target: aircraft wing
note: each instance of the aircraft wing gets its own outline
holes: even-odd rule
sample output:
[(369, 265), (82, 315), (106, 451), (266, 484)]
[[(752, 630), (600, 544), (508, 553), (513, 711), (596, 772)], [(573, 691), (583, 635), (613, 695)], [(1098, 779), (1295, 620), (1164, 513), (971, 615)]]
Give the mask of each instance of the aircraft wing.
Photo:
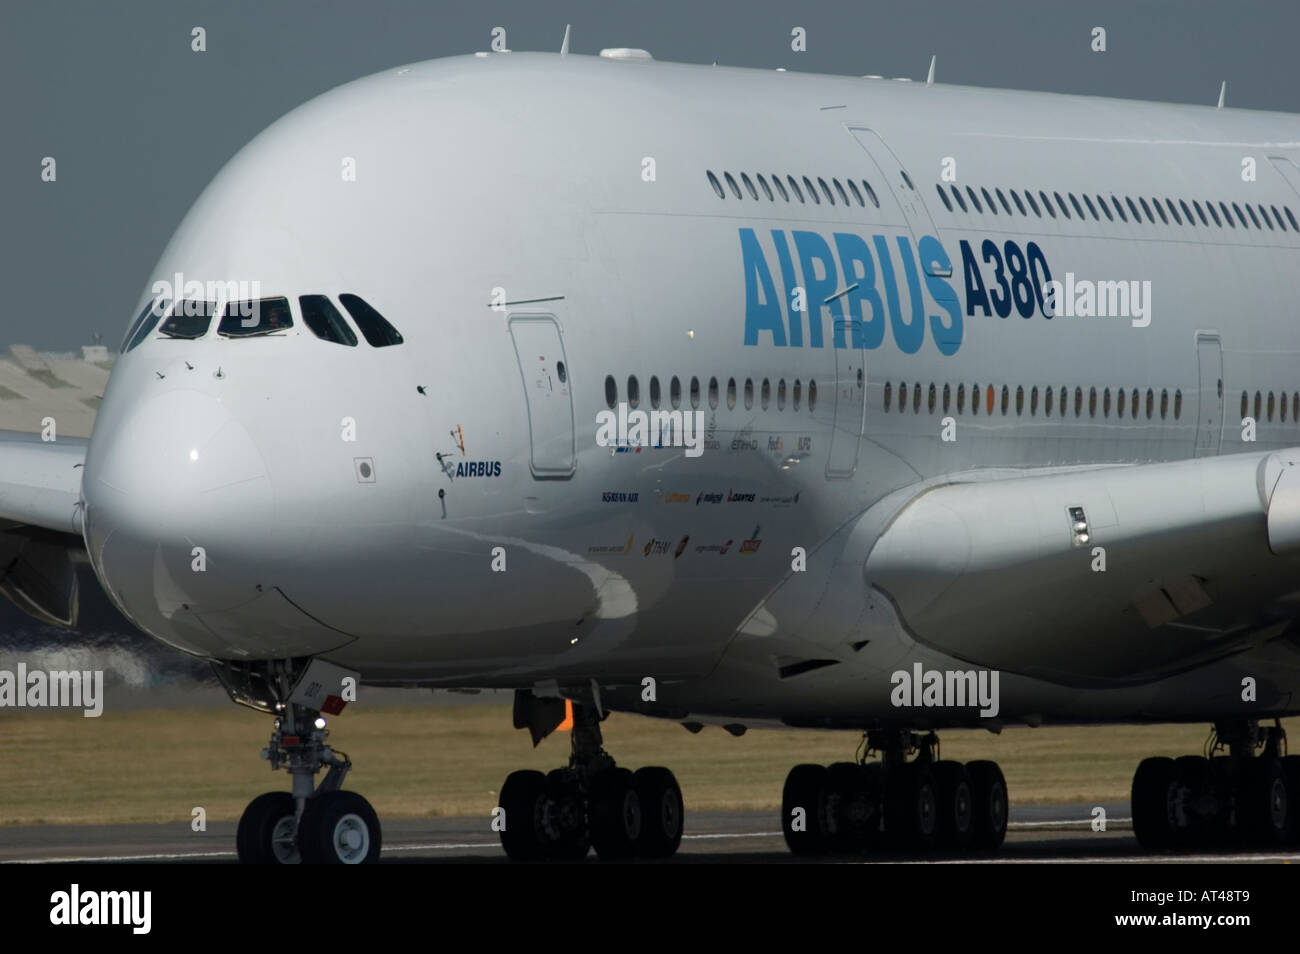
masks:
[(1150, 680), (1283, 634), (1300, 613), (1300, 450), (1192, 459), (1171, 463), (1072, 469), (994, 479), (977, 474), (912, 493), (892, 515), (865, 562), (865, 583), (892, 604), (904, 628), (916, 641), (977, 664), (1076, 685)]
[(45, 443), (38, 435), (0, 431), (0, 591), (20, 608), (37, 619), (63, 626), (75, 626), (78, 604), (76, 564), (84, 559), (81, 523), (81, 482), (87, 443), (84, 439), (62, 439)]

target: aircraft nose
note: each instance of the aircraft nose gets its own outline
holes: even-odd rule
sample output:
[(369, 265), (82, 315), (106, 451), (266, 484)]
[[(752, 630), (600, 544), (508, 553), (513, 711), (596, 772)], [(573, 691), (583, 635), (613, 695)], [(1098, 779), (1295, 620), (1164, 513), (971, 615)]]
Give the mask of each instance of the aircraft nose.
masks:
[(191, 390), (172, 390), (134, 405), (111, 433), (101, 436), (106, 445), (92, 448), (84, 478), (88, 548), (100, 577), (122, 608), (143, 624), (156, 616), (170, 619), (179, 612), (221, 610), (251, 601), (259, 595), (263, 563), (258, 551), (273, 526), (273, 495), (265, 461), (251, 437), (226, 406), (208, 394)]

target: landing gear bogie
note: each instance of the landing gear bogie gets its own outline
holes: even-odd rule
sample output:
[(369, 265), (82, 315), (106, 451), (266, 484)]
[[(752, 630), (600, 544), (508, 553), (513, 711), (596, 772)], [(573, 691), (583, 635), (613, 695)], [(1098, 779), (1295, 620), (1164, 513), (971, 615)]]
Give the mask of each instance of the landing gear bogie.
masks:
[(828, 767), (809, 764), (795, 766), (787, 776), (782, 798), (782, 827), (787, 845), (794, 854), (805, 856), (854, 854), (886, 848), (905, 852), (995, 850), (1006, 836), (1008, 806), (1006, 784), (999, 767), (993, 762), (960, 763), (936, 758), (938, 739), (933, 733), (924, 736), (894, 731), (867, 734), (867, 748), (881, 753), (881, 761), (836, 763)]

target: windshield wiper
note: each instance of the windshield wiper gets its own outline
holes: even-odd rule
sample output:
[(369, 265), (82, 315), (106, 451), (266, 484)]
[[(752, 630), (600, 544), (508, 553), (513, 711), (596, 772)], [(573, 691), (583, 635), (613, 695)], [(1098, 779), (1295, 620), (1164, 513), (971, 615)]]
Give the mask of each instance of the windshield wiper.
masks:
[(277, 328), (269, 328), (260, 330), (235, 332), (223, 331), (217, 331), (220, 336), (231, 338), (238, 338), (260, 336), (285, 333), (285, 329)]

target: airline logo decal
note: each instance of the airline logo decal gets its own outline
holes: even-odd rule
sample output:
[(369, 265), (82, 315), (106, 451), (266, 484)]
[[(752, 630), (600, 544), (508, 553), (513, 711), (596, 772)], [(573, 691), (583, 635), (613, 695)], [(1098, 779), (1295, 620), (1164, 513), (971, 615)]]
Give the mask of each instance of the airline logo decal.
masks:
[[(977, 315), (1007, 317), (1014, 311), (1027, 319), (1036, 312), (1050, 319), (1051, 308), (1044, 309), (1044, 292), (1052, 278), (1044, 255), (1036, 243), (1028, 242), (1023, 250), (1016, 242), (983, 241), (977, 252), (966, 240), (960, 243), (965, 300), (964, 309), (947, 277), (954, 267), (942, 244), (934, 236), (923, 236), (915, 247), (908, 236), (871, 235), (871, 243), (856, 233), (833, 232), (829, 240), (818, 232), (771, 230), (762, 240), (753, 228), (740, 228), (739, 235), (746, 293), (744, 344), (750, 346), (769, 342), (778, 347), (828, 347), (872, 350), (881, 347), (888, 329), (897, 348), (906, 355), (919, 352), (928, 334), (941, 354), (950, 357), (961, 347), (965, 318)], [(829, 335), (824, 322), (824, 309), (830, 311)], [(778, 296), (776, 275), (783, 291)]]

